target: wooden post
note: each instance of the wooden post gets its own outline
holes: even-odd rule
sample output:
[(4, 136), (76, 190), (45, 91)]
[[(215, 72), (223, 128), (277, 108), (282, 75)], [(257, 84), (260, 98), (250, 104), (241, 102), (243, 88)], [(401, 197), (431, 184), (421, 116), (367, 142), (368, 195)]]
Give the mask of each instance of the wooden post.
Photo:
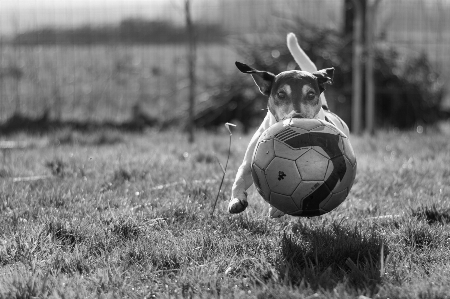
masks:
[[(21, 81), (23, 73), (19, 65), (19, 62), (21, 55), (19, 47), (15, 40), (13, 43), (14, 61), (13, 66), (9, 70), (9, 75), (14, 81), (14, 92), (15, 110), (14, 114), (19, 115), (21, 111), (21, 100), (20, 89)], [(19, 32), (19, 21), (18, 16), (14, 14), (12, 17), (12, 23), (14, 31), (14, 35), (17, 39)]]
[(374, 134), (375, 110), (375, 95), (374, 68), (374, 36), (376, 15), (376, 9), (380, 1), (381, 0), (368, 0), (366, 4), (366, 11), (365, 15), (366, 17), (365, 21), (366, 35), (365, 39), (366, 57), (365, 79), (366, 106), (365, 116), (366, 118), (366, 132), (372, 135)]
[(190, 0), (185, 0), (186, 29), (188, 38), (188, 52), (187, 56), (188, 62), (188, 74), (190, 85), (189, 89), (189, 93), (188, 124), (188, 142), (193, 143), (195, 139), (194, 133), (195, 129), (194, 118), (195, 96), (196, 84), (196, 49), (195, 34), (192, 22), (191, 14), (190, 9)]
[(364, 15), (363, 4), (358, 0), (353, 0), (355, 15), (353, 33), (353, 57), (352, 66), (353, 70), (352, 75), (352, 131), (353, 134), (360, 134), (362, 127), (362, 106), (363, 86), (362, 82), (363, 78), (363, 64), (362, 60), (363, 50), (363, 35)]

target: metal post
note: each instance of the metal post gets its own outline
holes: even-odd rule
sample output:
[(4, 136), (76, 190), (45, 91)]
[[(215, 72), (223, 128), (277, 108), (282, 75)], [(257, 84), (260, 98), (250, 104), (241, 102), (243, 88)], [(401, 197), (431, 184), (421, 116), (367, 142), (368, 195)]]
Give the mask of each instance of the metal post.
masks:
[(363, 86), (362, 82), (363, 78), (363, 65), (362, 61), (363, 49), (363, 33), (364, 15), (363, 6), (360, 0), (353, 0), (355, 11), (353, 35), (353, 55), (352, 68), (353, 66), (352, 79), (352, 133), (357, 134), (361, 134), (362, 123), (361, 119), (362, 115), (362, 98)]
[(195, 101), (196, 79), (195, 71), (196, 65), (196, 51), (195, 34), (192, 22), (190, 8), (190, 0), (185, 0), (186, 27), (188, 39), (188, 52), (187, 56), (188, 62), (188, 75), (190, 84), (189, 93), (189, 99), (188, 122), (188, 140), (190, 143), (194, 142), (195, 137), (194, 136), (194, 113)]
[(381, 0), (369, 0), (366, 5), (366, 25), (365, 23), (366, 31), (366, 37), (365, 44), (367, 56), (366, 57), (366, 69), (365, 67), (366, 89), (365, 91), (366, 95), (366, 109), (365, 113), (366, 119), (366, 132), (372, 135), (374, 134), (375, 110), (375, 92), (374, 69), (374, 42), (375, 20), (376, 9), (380, 1)]

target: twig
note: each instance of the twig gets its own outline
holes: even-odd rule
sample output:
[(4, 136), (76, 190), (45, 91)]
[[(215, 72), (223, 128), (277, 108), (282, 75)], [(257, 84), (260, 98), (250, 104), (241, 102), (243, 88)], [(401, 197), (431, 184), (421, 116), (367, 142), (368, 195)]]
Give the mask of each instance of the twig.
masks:
[[(218, 191), (213, 207), (211, 213), (211, 217), (212, 219), (215, 209), (218, 199), (223, 183), (225, 176), (229, 159), (231, 150), (232, 132), (231, 134), (230, 126), (234, 126), (235, 127), (236, 125), (230, 123), (226, 123), (225, 126), (227, 129), (229, 133), (229, 143), (227, 159), (225, 164), (225, 168), (221, 169), (223, 170), (223, 174), (222, 178)], [(222, 166), (220, 163), (219, 164), (222, 168)]]
[(37, 176), (23, 177), (19, 177), (13, 178), (13, 182), (20, 182), (35, 181), (40, 180), (49, 179), (53, 176), (47, 175), (43, 175), (41, 176)]
[(384, 255), (384, 242), (382, 242), (380, 250), (380, 275), (381, 279), (383, 277), (385, 272)]
[[(162, 190), (166, 188), (188, 183), (184, 180), (182, 181), (174, 182), (166, 184), (158, 185), (149, 189), (151, 190), (149, 191)], [(209, 179), (207, 180), (198, 180), (190, 181), (189, 183), (196, 184), (210, 184), (215, 183), (219, 180), (213, 179)]]
[(225, 169), (224, 168), (220, 162), (217, 156), (215, 156), (217, 161), (217, 162), (221, 168), (222, 172), (225, 173)]
[(402, 217), (402, 215), (400, 214), (396, 214), (392, 215), (385, 215), (369, 217), (367, 219), (375, 220), (388, 219), (392, 219)]

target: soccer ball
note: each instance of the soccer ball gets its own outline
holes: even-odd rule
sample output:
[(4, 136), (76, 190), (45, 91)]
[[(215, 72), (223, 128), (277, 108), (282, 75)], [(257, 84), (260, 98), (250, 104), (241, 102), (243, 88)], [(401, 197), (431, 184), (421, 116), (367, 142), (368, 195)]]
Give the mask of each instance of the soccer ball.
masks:
[(293, 216), (304, 216), (308, 217), (321, 215), (331, 211), (341, 204), (347, 196), (354, 182), (357, 164), (354, 152), (347, 136), (332, 124), (318, 119), (304, 119), (292, 118), (276, 123), (263, 132), (258, 141), (253, 154), (251, 167), (253, 180), (260, 195), (269, 203), (280, 211)]

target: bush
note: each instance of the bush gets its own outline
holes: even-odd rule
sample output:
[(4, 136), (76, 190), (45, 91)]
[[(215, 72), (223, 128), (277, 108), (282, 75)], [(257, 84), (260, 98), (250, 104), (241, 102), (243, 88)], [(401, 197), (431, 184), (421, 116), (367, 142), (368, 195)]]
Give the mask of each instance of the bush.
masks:
[[(410, 56), (406, 53), (402, 53), (393, 47), (384, 45), (376, 48), (375, 56), (376, 116), (377, 127), (397, 127), (403, 129), (410, 128), (418, 124), (432, 124), (438, 120), (441, 113), (440, 106), (443, 99), (443, 84), (439, 76), (432, 68), (426, 55)], [(257, 69), (270, 71), (277, 74), (288, 69), (298, 68), (288, 50), (286, 45), (286, 32), (292, 31), (297, 35), (301, 47), (316, 65), (318, 69), (329, 67), (335, 67), (334, 83), (325, 92), (330, 109), (340, 115), (351, 126), (352, 59), (352, 42), (336, 30), (318, 28), (298, 21), (295, 30), (287, 30), (280, 34), (259, 36), (252, 41), (242, 39), (237, 47), (239, 52), (244, 58), (246, 63)], [(247, 126), (260, 122), (265, 112), (260, 109), (266, 107), (267, 103), (266, 99), (259, 93), (251, 80), (245, 80), (240, 74), (226, 78), (226, 85), (233, 89), (221, 91), (213, 100), (220, 109), (220, 118), (212, 118), (209, 122), (205, 119), (202, 125), (215, 125), (219, 119), (223, 122), (235, 119)]]

